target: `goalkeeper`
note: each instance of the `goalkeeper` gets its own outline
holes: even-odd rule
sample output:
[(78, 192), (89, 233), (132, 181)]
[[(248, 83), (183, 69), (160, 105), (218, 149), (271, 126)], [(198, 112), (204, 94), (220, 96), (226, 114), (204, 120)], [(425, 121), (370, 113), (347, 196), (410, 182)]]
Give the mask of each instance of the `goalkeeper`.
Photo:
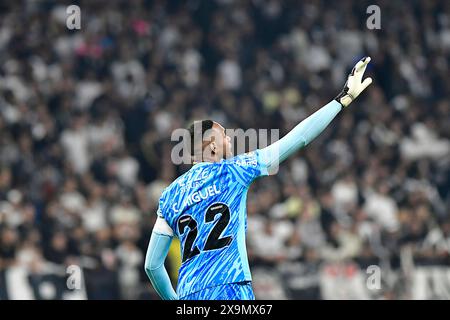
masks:
[[(307, 145), (323, 131), (339, 112), (357, 98), (360, 93), (372, 83), (372, 79), (368, 78), (363, 81), (362, 77), (371, 58), (367, 57), (362, 59), (356, 64), (348, 78), (343, 90), (336, 98), (301, 122), (283, 138), (267, 147), (250, 153), (232, 157), (230, 139), (221, 125), (210, 120), (197, 121), (190, 127), (194, 166), (165, 189), (159, 201), (158, 216), (150, 239), (145, 262), (145, 270), (154, 288), (163, 299), (178, 299), (195, 300), (214, 299), (218, 300), (239, 299), (254, 299), (245, 243), (246, 222), (246, 200), (248, 188), (254, 179), (271, 174), (280, 162)], [(173, 290), (164, 264), (173, 236), (177, 236), (181, 241), (182, 262), (179, 272), (177, 291)], [(201, 139), (194, 139), (200, 135)]]

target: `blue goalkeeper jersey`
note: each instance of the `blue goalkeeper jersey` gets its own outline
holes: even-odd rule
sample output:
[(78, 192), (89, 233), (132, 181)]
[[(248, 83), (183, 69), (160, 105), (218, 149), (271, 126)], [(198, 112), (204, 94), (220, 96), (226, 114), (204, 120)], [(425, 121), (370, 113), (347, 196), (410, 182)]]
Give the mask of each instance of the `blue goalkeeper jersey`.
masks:
[(248, 188), (253, 180), (260, 176), (268, 175), (267, 167), (260, 162), (260, 151), (258, 150), (216, 163), (203, 162), (196, 164), (187, 172), (181, 176), (165, 189), (159, 201), (158, 215), (165, 219), (181, 242), (181, 249), (182, 263), (180, 268), (177, 289), (177, 293), (180, 298), (203, 289), (220, 285), (251, 280), (245, 242), (245, 236), (247, 227), (246, 210), (246, 201)]

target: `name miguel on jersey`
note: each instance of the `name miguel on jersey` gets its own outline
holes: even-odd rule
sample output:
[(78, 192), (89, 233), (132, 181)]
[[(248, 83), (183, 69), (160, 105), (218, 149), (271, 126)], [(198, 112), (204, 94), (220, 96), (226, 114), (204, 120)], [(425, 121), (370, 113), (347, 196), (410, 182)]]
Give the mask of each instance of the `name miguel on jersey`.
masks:
[[(216, 184), (212, 184), (214, 185), (209, 186), (203, 190), (196, 191), (184, 199), (183, 203), (174, 203), (172, 208), (175, 212), (179, 212), (187, 206), (190, 206), (203, 200), (206, 200), (210, 197), (221, 194), (220, 188)], [(186, 193), (189, 189), (201, 186), (204, 182), (204, 181), (208, 179), (212, 172), (209, 168), (205, 168), (201, 174), (194, 180), (190, 180), (192, 176), (193, 172), (182, 179), (178, 184), (180, 187), (177, 193)]]

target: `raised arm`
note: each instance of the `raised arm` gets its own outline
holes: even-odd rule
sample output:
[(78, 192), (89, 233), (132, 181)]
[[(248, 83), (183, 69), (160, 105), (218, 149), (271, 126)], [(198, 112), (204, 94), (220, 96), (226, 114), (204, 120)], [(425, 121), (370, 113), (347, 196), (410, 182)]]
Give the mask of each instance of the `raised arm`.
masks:
[(362, 78), (367, 65), (370, 61), (370, 57), (365, 57), (358, 62), (352, 70), (342, 91), (336, 98), (302, 121), (281, 139), (267, 147), (260, 150), (260, 156), (262, 164), (267, 166), (269, 172), (288, 157), (300, 149), (307, 145), (319, 135), (323, 131), (342, 109), (346, 107), (366, 88), (372, 83), (372, 79), (368, 78), (362, 81)]
[(158, 295), (164, 300), (177, 300), (178, 298), (176, 293), (173, 288), (167, 272), (164, 266), (164, 262), (168, 253), (173, 237), (173, 231), (164, 219), (160, 217), (158, 217), (152, 233), (147, 251), (145, 262), (145, 271)]

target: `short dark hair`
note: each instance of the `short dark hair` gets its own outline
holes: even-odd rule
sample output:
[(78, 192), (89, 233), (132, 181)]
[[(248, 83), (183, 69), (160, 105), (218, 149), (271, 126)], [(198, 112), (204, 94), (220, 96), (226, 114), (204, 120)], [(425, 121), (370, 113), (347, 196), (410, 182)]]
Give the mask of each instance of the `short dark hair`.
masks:
[(201, 136), (203, 139), (204, 133), (213, 128), (214, 122), (211, 120), (207, 119), (205, 120), (198, 120), (193, 122), (188, 128), (190, 136), (190, 144), (191, 156), (194, 156), (195, 152), (195, 146), (194, 144), (196, 135), (197, 136)]

